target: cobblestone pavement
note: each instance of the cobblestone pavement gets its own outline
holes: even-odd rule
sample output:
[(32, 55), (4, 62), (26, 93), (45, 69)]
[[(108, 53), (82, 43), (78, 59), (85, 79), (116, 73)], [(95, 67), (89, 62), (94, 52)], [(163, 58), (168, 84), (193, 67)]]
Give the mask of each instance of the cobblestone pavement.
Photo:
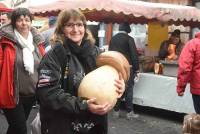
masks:
[[(109, 133), (107, 134), (181, 134), (182, 132), (182, 128), (183, 114), (179, 114), (177, 113), (146, 107), (136, 106), (136, 111), (139, 115), (139, 117), (135, 119), (131, 120), (127, 120), (123, 117), (115, 119), (112, 115), (112, 111), (109, 115)], [(0, 134), (6, 134), (6, 130), (8, 126), (4, 116), (0, 113)], [(31, 113), (27, 124), (28, 126), (29, 133), (27, 134), (30, 134), (30, 129), (29, 125), (31, 121), (32, 121), (38, 110), (39, 109), (33, 109)]]

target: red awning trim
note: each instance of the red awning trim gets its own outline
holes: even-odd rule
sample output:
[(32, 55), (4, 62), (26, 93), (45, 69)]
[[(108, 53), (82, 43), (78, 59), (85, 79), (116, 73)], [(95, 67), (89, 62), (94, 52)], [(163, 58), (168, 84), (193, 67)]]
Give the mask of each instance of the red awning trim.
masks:
[(168, 4), (154, 3), (138, 1), (122, 0), (59, 0), (57, 1), (49, 4), (38, 6), (30, 6), (29, 8), (34, 15), (43, 15), (41, 16), (53, 15), (58, 14), (61, 10), (66, 9), (72, 8), (79, 9), (85, 14), (87, 19), (91, 21), (110, 22), (120, 23), (124, 21), (128, 21), (130, 23), (140, 23), (142, 24), (147, 23), (150, 21), (155, 21), (159, 20), (160, 21), (167, 22), (170, 24), (180, 25), (181, 24), (187, 26), (196, 26), (200, 27), (200, 10), (194, 7), (177, 5)]

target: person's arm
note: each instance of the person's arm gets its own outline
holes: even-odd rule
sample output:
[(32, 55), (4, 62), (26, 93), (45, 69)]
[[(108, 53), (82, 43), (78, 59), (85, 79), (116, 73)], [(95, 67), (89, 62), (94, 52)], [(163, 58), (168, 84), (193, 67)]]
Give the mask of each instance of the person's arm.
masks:
[(191, 73), (193, 66), (194, 57), (195, 51), (192, 44), (192, 41), (189, 41), (183, 49), (180, 55), (179, 60), (179, 65), (177, 79), (177, 92), (179, 96), (182, 96), (185, 90), (185, 88), (191, 77)]
[(139, 60), (137, 50), (134, 39), (132, 38), (130, 38), (129, 41), (129, 52), (132, 63), (132, 66), (134, 73), (139, 72)]
[(168, 56), (168, 45), (167, 41), (163, 41), (161, 44), (159, 51), (159, 55), (158, 53), (159, 58), (163, 59), (166, 58), (167, 54)]

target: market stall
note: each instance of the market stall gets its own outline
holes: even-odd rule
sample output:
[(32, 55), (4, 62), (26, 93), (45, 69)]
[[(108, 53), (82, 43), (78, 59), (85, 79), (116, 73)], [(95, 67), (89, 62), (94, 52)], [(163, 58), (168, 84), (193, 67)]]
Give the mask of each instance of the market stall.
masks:
[[(168, 37), (168, 25), (174, 24), (177, 25), (189, 26), (196, 27), (200, 27), (200, 10), (194, 7), (177, 5), (156, 3), (145, 2), (141, 1), (119, 0), (58, 0), (49, 4), (45, 4), (38, 6), (34, 6), (30, 5), (29, 8), (32, 13), (37, 16), (42, 16), (57, 15), (61, 10), (66, 9), (73, 8), (81, 10), (85, 15), (88, 20), (92, 21), (96, 21), (108, 23), (120, 23), (126, 21), (130, 23), (138, 24), (149, 24), (149, 30), (148, 34), (151, 35), (148, 40), (158, 41), (148, 45), (153, 49), (157, 50), (159, 45), (158, 38), (164, 39)], [(148, 72), (146, 73), (141, 73), (139, 82), (135, 84), (134, 91), (134, 98), (133, 103), (141, 105), (153, 107), (184, 113), (194, 112), (191, 96), (187, 86), (186, 92), (184, 97), (178, 97), (176, 93), (176, 77), (174, 74), (176, 71), (173, 72), (172, 77), (166, 73), (163, 75), (154, 75), (154, 64), (157, 59), (153, 56), (151, 57), (144, 57), (144, 59), (141, 59), (141, 72)], [(148, 61), (143, 60), (148, 58)], [(165, 63), (166, 65), (170, 65), (166, 62)], [(178, 68), (178, 64), (173, 64), (177, 66)], [(144, 70), (145, 67), (148, 70)], [(165, 34), (164, 36), (161, 34)]]
[(176, 85), (177, 81), (176, 77), (171, 77), (159, 75), (156, 75), (152, 73), (140, 73), (139, 78), (140, 76), (140, 80), (136, 83), (135, 82), (133, 98), (133, 103), (139, 105), (153, 107), (181, 113), (194, 113), (193, 103), (189, 88), (189, 85), (187, 85), (185, 94), (181, 97), (178, 96), (176, 92)]
[(70, 8), (79, 9), (83, 12), (88, 20), (92, 21), (96, 21), (110, 23), (120, 23), (126, 21), (137, 24), (138, 23), (143, 24), (147, 24), (148, 22), (157, 21), (165, 22), (169, 24), (183, 25), (188, 26), (195, 26), (199, 27), (200, 25), (200, 10), (194, 7), (177, 5), (169, 4), (155, 3), (139, 1), (123, 0), (100, 0), (102, 1), (96, 0), (56, 0), (56, 1), (46, 4), (39, 5), (39, 4), (35, 5), (31, 5), (31, 1), (29, 7), (29, 8), (31, 12), (35, 15), (39, 16), (42, 15), (42, 16), (53, 15), (58, 14), (61, 10)]

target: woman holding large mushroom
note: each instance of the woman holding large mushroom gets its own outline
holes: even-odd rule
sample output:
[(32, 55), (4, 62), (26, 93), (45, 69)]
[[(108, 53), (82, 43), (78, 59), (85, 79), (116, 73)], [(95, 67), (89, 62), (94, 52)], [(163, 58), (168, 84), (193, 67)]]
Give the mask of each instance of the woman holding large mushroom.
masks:
[[(107, 113), (112, 109), (112, 105), (105, 101), (105, 104), (99, 104), (95, 97), (78, 97), (78, 89), (82, 79), (87, 74), (92, 71), (96, 68), (96, 58), (99, 54), (98, 48), (93, 45), (91, 40), (91, 36), (89, 36), (86, 26), (86, 20), (83, 14), (76, 10), (64, 10), (59, 14), (54, 34), (52, 40), (53, 45), (51, 50), (45, 55), (40, 64), (39, 69), (39, 79), (36, 92), (40, 102), (41, 128), (42, 134), (83, 134), (107, 134)], [(120, 72), (118, 77), (115, 81), (113, 86), (116, 86), (117, 97), (121, 97), (125, 87), (123, 76)]]

